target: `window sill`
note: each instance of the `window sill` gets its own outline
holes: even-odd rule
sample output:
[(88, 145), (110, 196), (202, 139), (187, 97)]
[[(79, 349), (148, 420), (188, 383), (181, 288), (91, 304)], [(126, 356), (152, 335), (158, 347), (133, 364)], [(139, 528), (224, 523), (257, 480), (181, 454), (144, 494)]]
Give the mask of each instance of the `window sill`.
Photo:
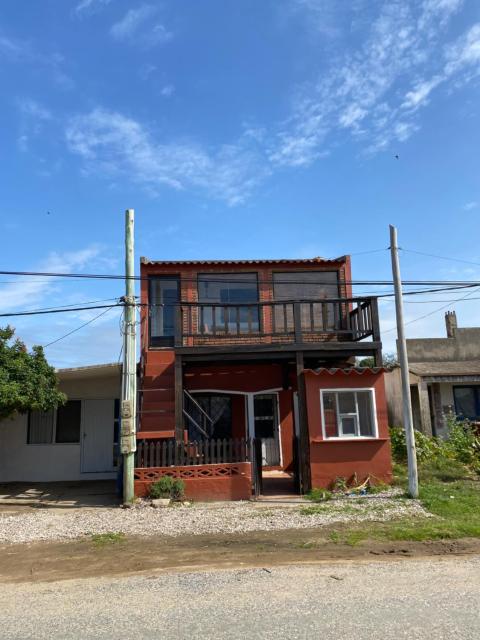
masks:
[(356, 442), (354, 443), (367, 442), (385, 442), (389, 440), (389, 438), (367, 437), (356, 437), (348, 438), (330, 438), (326, 439), (318, 438), (311, 438), (310, 441), (312, 443), (320, 443), (324, 444), (333, 443), (340, 443), (345, 442), (349, 443)]

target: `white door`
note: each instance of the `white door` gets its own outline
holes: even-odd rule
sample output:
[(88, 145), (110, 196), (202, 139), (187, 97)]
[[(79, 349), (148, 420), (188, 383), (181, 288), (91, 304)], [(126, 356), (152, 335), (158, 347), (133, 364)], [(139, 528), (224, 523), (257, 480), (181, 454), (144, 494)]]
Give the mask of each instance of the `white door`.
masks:
[(277, 466), (281, 465), (281, 449), (280, 445), (277, 400), (277, 394), (258, 394), (254, 396), (254, 406), (255, 438), (261, 438), (262, 444), (262, 466)]
[(82, 453), (81, 472), (108, 472), (113, 471), (114, 412), (114, 399), (96, 400), (84, 400), (82, 404)]

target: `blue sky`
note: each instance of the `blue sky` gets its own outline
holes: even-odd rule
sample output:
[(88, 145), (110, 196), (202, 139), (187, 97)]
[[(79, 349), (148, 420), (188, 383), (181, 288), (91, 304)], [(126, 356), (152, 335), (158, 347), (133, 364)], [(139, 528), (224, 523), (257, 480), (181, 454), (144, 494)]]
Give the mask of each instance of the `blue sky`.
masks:
[[(123, 213), (126, 207), (136, 208), (136, 254), (158, 259), (333, 256), (388, 248), (388, 223), (396, 223), (403, 248), (466, 260), (478, 265), (402, 253), (403, 278), (480, 279), (479, 221), (480, 207), (479, 151), (480, 4), (475, 0), (350, 0), (222, 0), (145, 2), (126, 0), (3, 0), (0, 10), (1, 147), (2, 205), (0, 216), (2, 269), (120, 273), (123, 267)], [(121, 296), (120, 282), (1, 278), (0, 308), (3, 313)], [(59, 367), (118, 359), (121, 343), (116, 309), (71, 336), (47, 348), (47, 356)], [(407, 336), (443, 335), (443, 309), (419, 319), (445, 304), (457, 310), (460, 325), (479, 325), (479, 303), (475, 300), (448, 304), (456, 295), (423, 296), (436, 302), (406, 304)], [(94, 311), (12, 321), (27, 344), (47, 344), (93, 317)], [(387, 250), (352, 257), (354, 278), (391, 278)], [(393, 303), (382, 302), (381, 315), (385, 348), (391, 351), (395, 340)]]

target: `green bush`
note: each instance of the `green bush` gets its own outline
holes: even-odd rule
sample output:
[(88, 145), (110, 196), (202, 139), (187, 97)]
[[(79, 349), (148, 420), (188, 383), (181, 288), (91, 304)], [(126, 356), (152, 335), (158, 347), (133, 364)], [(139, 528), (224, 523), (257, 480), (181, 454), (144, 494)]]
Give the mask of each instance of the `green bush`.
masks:
[(158, 481), (150, 484), (149, 495), (152, 499), (163, 498), (169, 498), (173, 500), (181, 500), (184, 495), (184, 482), (179, 479), (173, 478), (169, 476), (164, 476)]
[(480, 438), (472, 427), (468, 421), (460, 422), (454, 417), (447, 417), (448, 436), (445, 444), (451, 457), (466, 465), (474, 467), (480, 465)]
[[(447, 438), (443, 439), (427, 436), (415, 430), (415, 438), (418, 463), (435, 466), (440, 474), (444, 473), (446, 477), (451, 475), (458, 476), (460, 472), (459, 466), (466, 465), (478, 473), (480, 469), (480, 438), (470, 424), (466, 421), (459, 421), (455, 416), (447, 417)], [(393, 460), (398, 463), (405, 463), (407, 456), (405, 433), (404, 428), (392, 427), (390, 433)], [(452, 465), (451, 474), (448, 466)]]

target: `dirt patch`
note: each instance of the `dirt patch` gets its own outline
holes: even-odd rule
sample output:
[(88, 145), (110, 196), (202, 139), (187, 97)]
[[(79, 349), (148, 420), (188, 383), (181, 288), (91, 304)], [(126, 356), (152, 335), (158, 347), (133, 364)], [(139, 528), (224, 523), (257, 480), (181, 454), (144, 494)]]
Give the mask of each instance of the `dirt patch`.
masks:
[(172, 570), (187, 570), (242, 567), (267, 567), (292, 564), (314, 563), (351, 560), (356, 561), (392, 558), (480, 554), (480, 540), (473, 539), (421, 542), (391, 542), (365, 541), (353, 547), (345, 544), (337, 544), (328, 540), (328, 530), (305, 529), (267, 532), (250, 532), (246, 534), (222, 534), (203, 536), (186, 536), (171, 538), (161, 536), (145, 537), (129, 537), (104, 545), (98, 545), (92, 540), (61, 542), (47, 542), (0, 546), (0, 582), (39, 582), (91, 577), (122, 575), (144, 572), (166, 572)]

